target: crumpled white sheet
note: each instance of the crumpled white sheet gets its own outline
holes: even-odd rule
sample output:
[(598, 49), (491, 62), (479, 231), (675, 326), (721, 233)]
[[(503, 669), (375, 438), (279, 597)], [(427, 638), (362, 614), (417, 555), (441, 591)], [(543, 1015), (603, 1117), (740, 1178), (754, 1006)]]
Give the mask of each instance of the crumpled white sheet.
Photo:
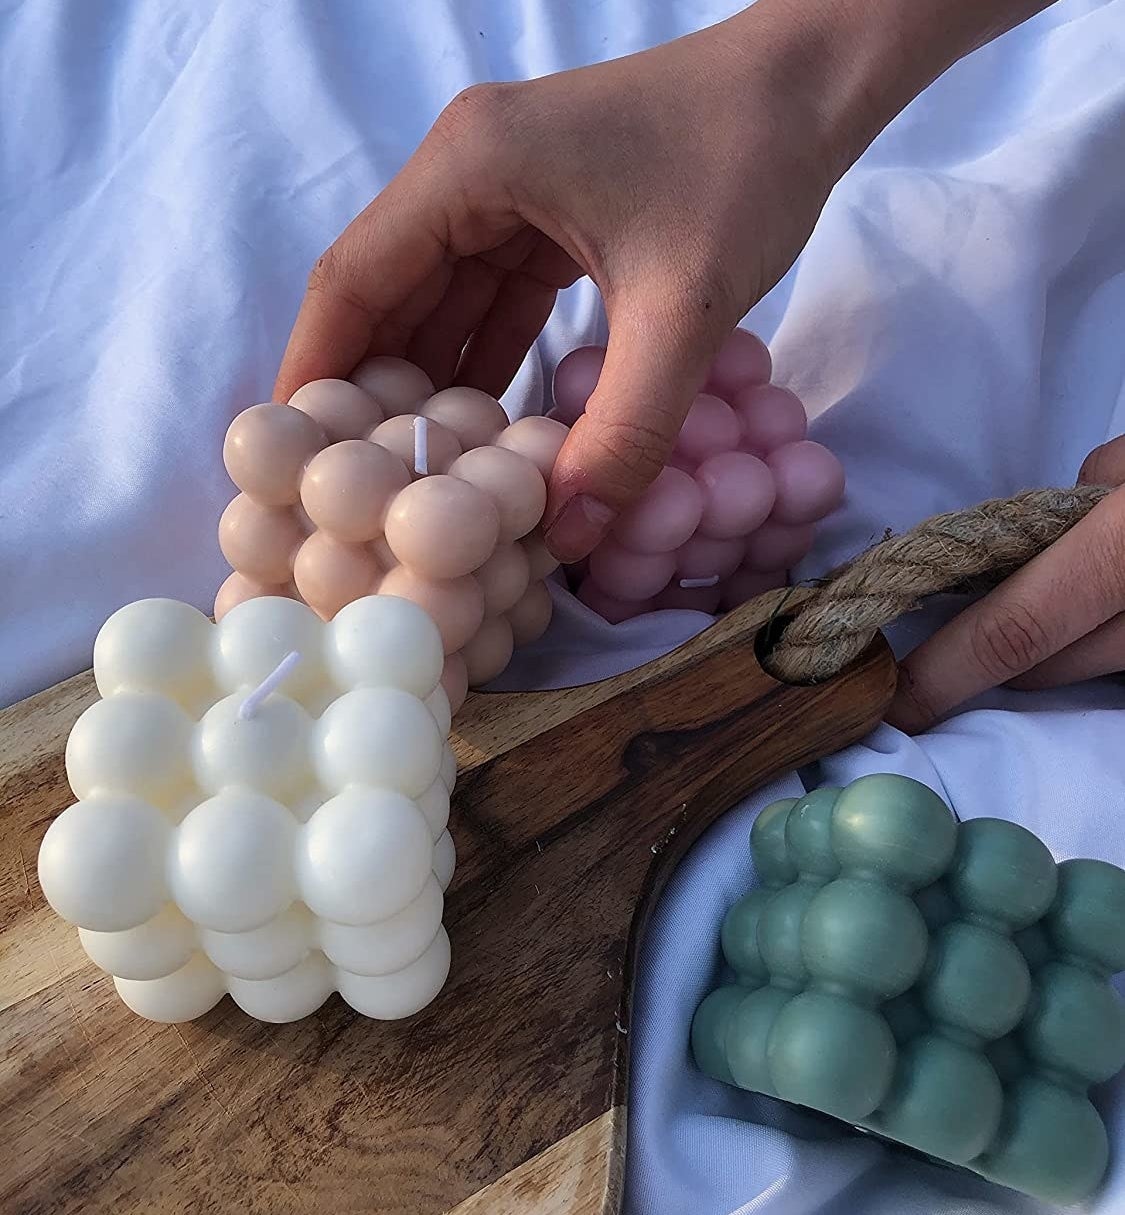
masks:
[[(309, 264), (405, 159), (453, 92), (479, 79), (526, 77), (641, 48), (729, 15), (737, 0), (416, 0), (415, 4), (92, 0), (0, 0), (0, 667), (0, 703), (10, 702), (85, 666), (98, 624), (121, 603), (150, 594), (178, 596), (205, 608), (224, 572), (213, 529), (231, 490), (220, 463), (222, 433), (237, 409), (267, 396)], [(835, 192), (804, 256), (749, 320), (772, 345), (778, 374), (820, 415), (815, 430), (847, 463), (849, 499), (801, 573), (812, 574), (927, 514), (1029, 486), (1070, 483), (1087, 450), (1125, 429), (1125, 0), (1067, 0), (950, 71), (879, 139)], [(686, 1056), (689, 1017), (714, 978), (720, 915), (752, 880), (746, 844), (751, 815), (768, 798), (799, 789), (793, 776), (724, 817), (691, 852), (668, 887), (647, 939), (634, 1023), (626, 1205), (631, 1215), (1027, 1215), (1044, 1207), (961, 1174), (936, 1168), (700, 1076)], [(899, 770), (932, 784), (966, 817), (992, 813), (1028, 824), (1062, 857), (1091, 854), (1125, 864), (1125, 777), (1120, 758), (1125, 690), (1105, 681), (1050, 694), (998, 693), (916, 742), (888, 728), (824, 765), (820, 776), (840, 783), (872, 770)], [(705, 620), (667, 612), (611, 628), (562, 595), (556, 627), (506, 676), (508, 686), (563, 685), (626, 668), (690, 636)], [(594, 293), (584, 284), (567, 294), (506, 402), (513, 413), (539, 409), (551, 367), (569, 347), (605, 336)], [(1089, 1209), (1108, 1215), (1125, 1209), (1125, 1087), (1116, 1081), (1098, 1096), (1118, 1149), (1107, 1186)], [(897, 648), (909, 648), (956, 604), (937, 604), (892, 631)]]

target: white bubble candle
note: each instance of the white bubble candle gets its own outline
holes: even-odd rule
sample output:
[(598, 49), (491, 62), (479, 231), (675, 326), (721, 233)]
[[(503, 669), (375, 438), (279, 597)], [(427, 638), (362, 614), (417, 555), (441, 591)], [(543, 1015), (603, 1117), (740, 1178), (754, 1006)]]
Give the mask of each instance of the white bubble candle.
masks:
[(131, 604), (107, 620), (95, 643), (94, 672), (101, 698), (82, 715), (67, 741), (66, 770), (77, 801), (51, 824), (39, 853), (39, 877), (45, 896), (58, 914), (78, 927), (81, 943), (92, 961), (113, 975), (118, 992), (132, 1010), (155, 1021), (180, 1022), (203, 1014), (228, 992), (245, 1013), (268, 1022), (290, 1021), (312, 1013), (334, 990), (363, 1015), (386, 1020), (412, 1015), (436, 997), (447, 976), (451, 951), (441, 917), (455, 856), (447, 825), (455, 765), (447, 740), (450, 703), (440, 683), (444, 655), (438, 627), (420, 607), (397, 597), (359, 598), (324, 624), (308, 606), (285, 598), (253, 598), (232, 609), (218, 626), (187, 604), (157, 599)]

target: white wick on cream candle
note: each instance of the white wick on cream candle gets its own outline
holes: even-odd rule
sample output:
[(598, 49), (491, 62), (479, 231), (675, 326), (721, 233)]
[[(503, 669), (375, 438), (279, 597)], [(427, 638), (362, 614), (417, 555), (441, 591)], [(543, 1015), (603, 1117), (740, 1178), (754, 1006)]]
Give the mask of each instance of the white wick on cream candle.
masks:
[(257, 710), (270, 694), (277, 689), (292, 672), (302, 658), (298, 651), (291, 651), (280, 661), (275, 669), (263, 679), (261, 683), (248, 694), (239, 707), (237, 715), (238, 720), (246, 720), (252, 717)]
[(428, 475), (429, 471), (428, 462), (428, 419), (420, 416), (415, 418), (413, 423), (414, 437), (414, 463), (416, 475)]
[(720, 580), (720, 576), (716, 574), (709, 577), (693, 578), (687, 578), (679, 580), (679, 586), (684, 589), (699, 589), (710, 588), (718, 584)]

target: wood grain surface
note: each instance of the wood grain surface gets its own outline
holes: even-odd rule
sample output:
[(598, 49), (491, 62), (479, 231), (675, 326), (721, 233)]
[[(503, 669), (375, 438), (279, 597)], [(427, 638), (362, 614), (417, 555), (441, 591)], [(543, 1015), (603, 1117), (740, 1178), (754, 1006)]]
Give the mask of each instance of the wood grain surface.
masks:
[(409, 1215), (596, 1215), (617, 1210), (622, 1172), (632, 970), (648, 910), (674, 863), (709, 823), (747, 792), (781, 773), (855, 742), (879, 720), (894, 687), (894, 660), (881, 640), (838, 680), (812, 688), (777, 684), (760, 669), (754, 639), (782, 601), (771, 594), (735, 612), (674, 653), (617, 679), (561, 692), (470, 697), (455, 726), (461, 772), (451, 821), (459, 867), (445, 907), (455, 957), (447, 988), (427, 1010), (404, 1023), (372, 1023), (334, 998), (309, 1019), (281, 1027), (252, 1022), (227, 999), (197, 1022), (169, 1027), (139, 1020), (118, 1001), (111, 980), (86, 961), (73, 930), (47, 909), (36, 879), (36, 854), (47, 825), (71, 801), (62, 761), (66, 733), (96, 692), (85, 674), (0, 714), (0, 1211), (7, 1215), (241, 1212)]

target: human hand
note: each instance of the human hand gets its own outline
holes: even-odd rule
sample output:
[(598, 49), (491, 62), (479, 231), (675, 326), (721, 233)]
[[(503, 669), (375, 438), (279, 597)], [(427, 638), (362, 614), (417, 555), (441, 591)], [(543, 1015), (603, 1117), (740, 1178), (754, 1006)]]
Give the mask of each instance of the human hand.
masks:
[[(911, 733), (920, 732), (970, 698), (1004, 683), (1024, 691), (1056, 686), (1125, 670), (1125, 488), (1117, 489), (1043, 553), (957, 617), (909, 655), (901, 665), (898, 689), (887, 721)], [(1079, 484), (1125, 487), (1125, 435), (1098, 448), (1083, 462)]]
[(583, 558), (661, 469), (709, 363), (741, 317), (793, 264), (837, 178), (889, 119), (952, 61), (1047, 0), (761, 0), (728, 21), (641, 54), (536, 80), (473, 87), (449, 105), (405, 167), (316, 263), (274, 390), (282, 402), (308, 380), (346, 376), (369, 354), (400, 355), (420, 365), (439, 388), (458, 382), (501, 394), (541, 330), (560, 289), (587, 274), (602, 292), (610, 326), (609, 350), (598, 386), (557, 460), (544, 519), (548, 544), (562, 561)]
[(346, 377), (365, 356), (394, 353), (420, 365), (439, 388), (456, 381), (499, 395), (506, 388), (549, 315), (558, 290), (587, 273), (602, 291), (610, 324), (609, 350), (598, 387), (560, 456), (551, 488), (546, 530), (555, 555), (573, 560), (589, 552), (617, 512), (641, 492), (660, 470), (710, 361), (748, 308), (783, 275), (801, 248), (846, 158), (842, 122), (826, 112), (822, 73), (798, 69), (801, 27), (766, 3), (738, 19), (641, 54), (529, 82), (471, 88), (452, 103), (401, 172), (321, 258), (312, 276), (276, 385), (281, 401), (311, 378)]

